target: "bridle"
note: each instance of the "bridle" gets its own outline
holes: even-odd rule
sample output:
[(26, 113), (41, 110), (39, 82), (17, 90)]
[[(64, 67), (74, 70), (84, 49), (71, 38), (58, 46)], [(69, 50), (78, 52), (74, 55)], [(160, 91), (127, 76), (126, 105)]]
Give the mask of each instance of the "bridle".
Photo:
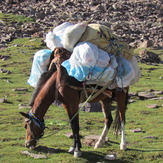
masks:
[[(27, 114), (29, 115), (29, 119), (27, 121), (28, 125), (29, 123), (30, 130), (32, 133), (33, 139), (29, 141), (37, 140), (41, 138), (44, 134), (45, 126), (44, 120), (42, 121), (37, 118), (34, 113), (30, 112)], [(32, 130), (32, 123), (33, 123), (41, 130), (41, 134), (39, 136), (35, 136)]]

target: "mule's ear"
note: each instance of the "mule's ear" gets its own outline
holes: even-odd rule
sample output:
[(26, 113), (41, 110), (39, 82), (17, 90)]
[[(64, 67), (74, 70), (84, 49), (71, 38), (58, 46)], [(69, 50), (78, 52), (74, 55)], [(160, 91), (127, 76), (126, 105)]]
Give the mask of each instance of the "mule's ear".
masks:
[(29, 115), (23, 112), (19, 112), (21, 115), (29, 119), (30, 118)]

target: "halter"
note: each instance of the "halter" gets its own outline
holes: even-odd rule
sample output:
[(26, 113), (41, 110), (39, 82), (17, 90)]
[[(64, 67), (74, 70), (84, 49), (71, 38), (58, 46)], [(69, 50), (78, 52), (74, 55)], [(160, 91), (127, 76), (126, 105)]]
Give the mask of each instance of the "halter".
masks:
[[(32, 131), (32, 129), (31, 131), (33, 135), (34, 139), (38, 140), (40, 138), (44, 135), (45, 124), (43, 119), (43, 121), (41, 121), (36, 117), (34, 113), (30, 112), (28, 113), (29, 117), (29, 120), (34, 123), (37, 127), (39, 127), (42, 132), (41, 135), (36, 137), (36, 135), (35, 137)], [(31, 128), (31, 124), (30, 127)]]

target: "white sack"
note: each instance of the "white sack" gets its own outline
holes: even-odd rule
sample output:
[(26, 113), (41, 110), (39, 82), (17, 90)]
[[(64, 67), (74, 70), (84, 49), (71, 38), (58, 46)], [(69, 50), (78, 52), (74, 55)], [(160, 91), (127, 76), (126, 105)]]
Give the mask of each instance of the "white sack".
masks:
[(84, 32), (85, 32), (87, 25), (86, 23), (79, 23), (72, 26), (70, 26), (64, 31), (63, 38), (63, 47), (69, 51), (72, 52), (74, 47), (77, 43), (81, 37)]
[(63, 47), (63, 38), (64, 32), (68, 26), (69, 27), (73, 25), (73, 24), (68, 22), (64, 22), (66, 23), (63, 23), (60, 25), (54, 28), (53, 31), (51, 31), (46, 34), (46, 40), (45, 38), (46, 45), (49, 49), (53, 50), (57, 47)]

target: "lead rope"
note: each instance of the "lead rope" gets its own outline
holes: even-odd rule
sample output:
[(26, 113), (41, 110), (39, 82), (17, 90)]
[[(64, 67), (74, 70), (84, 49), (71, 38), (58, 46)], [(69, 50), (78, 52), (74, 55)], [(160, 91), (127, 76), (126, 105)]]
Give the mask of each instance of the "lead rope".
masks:
[[(82, 102), (82, 105), (75, 114), (68, 122), (67, 124), (66, 124), (58, 130), (55, 132), (51, 134), (44, 137), (42, 138), (46, 138), (56, 134), (57, 133), (62, 130), (68, 125), (71, 123), (71, 122), (76, 116), (80, 111), (81, 110), (83, 109), (86, 104), (87, 103), (92, 100), (104, 91), (111, 83), (110, 80), (108, 83), (97, 92), (95, 94), (95, 90), (98, 86), (98, 85), (97, 83), (92, 93), (88, 96), (87, 92), (86, 91), (86, 85), (85, 81), (83, 86), (85, 94), (87, 98), (83, 104)], [(99, 75), (100, 77), (99, 82), (102, 77), (104, 73), (104, 72), (109, 65), (111, 63), (108, 63), (108, 64), (101, 74)], [(123, 88), (123, 81), (121, 77), (120, 76), (122, 84), (122, 90)], [(113, 47), (112, 44), (113, 46), (113, 42), (111, 42), (111, 47)], [(119, 50), (117, 50), (116, 55), (119, 53)], [(116, 73), (115, 71), (114, 78), (116, 74)], [(122, 63), (122, 60), (121, 61)]]
[[(85, 107), (86, 103), (87, 103), (92, 100), (105, 90), (108, 86), (109, 82), (110, 83), (109, 81), (106, 85), (97, 92), (95, 94), (95, 91), (98, 86), (98, 85), (97, 83), (92, 93), (88, 96), (88, 94), (86, 93), (88, 97), (87, 98), (81, 106), (79, 110), (78, 108), (78, 110), (74, 115), (67, 123), (68, 124), (66, 124), (58, 130), (55, 132), (44, 137), (41, 138), (46, 138), (56, 134), (57, 133), (62, 130), (71, 123), (73, 119), (77, 116), (78, 113), (79, 115), (80, 110), (81, 110)], [(101, 79), (103, 74), (104, 74), (105, 68), (104, 71), (99, 75), (101, 75)], [(85, 86), (85, 83), (84, 84)]]
[(90, 96), (86, 99), (84, 103), (82, 103), (82, 107), (81, 105), (80, 109), (78, 109), (78, 110), (73, 117), (69, 120), (67, 124), (66, 124), (58, 130), (55, 132), (46, 136), (42, 137), (42, 139), (45, 138), (49, 137), (56, 134), (57, 133), (62, 130), (68, 125), (71, 123), (71, 122), (77, 115), (80, 111), (81, 110), (83, 109), (86, 104), (90, 99), (92, 96), (94, 92), (95, 91), (93, 91)]

